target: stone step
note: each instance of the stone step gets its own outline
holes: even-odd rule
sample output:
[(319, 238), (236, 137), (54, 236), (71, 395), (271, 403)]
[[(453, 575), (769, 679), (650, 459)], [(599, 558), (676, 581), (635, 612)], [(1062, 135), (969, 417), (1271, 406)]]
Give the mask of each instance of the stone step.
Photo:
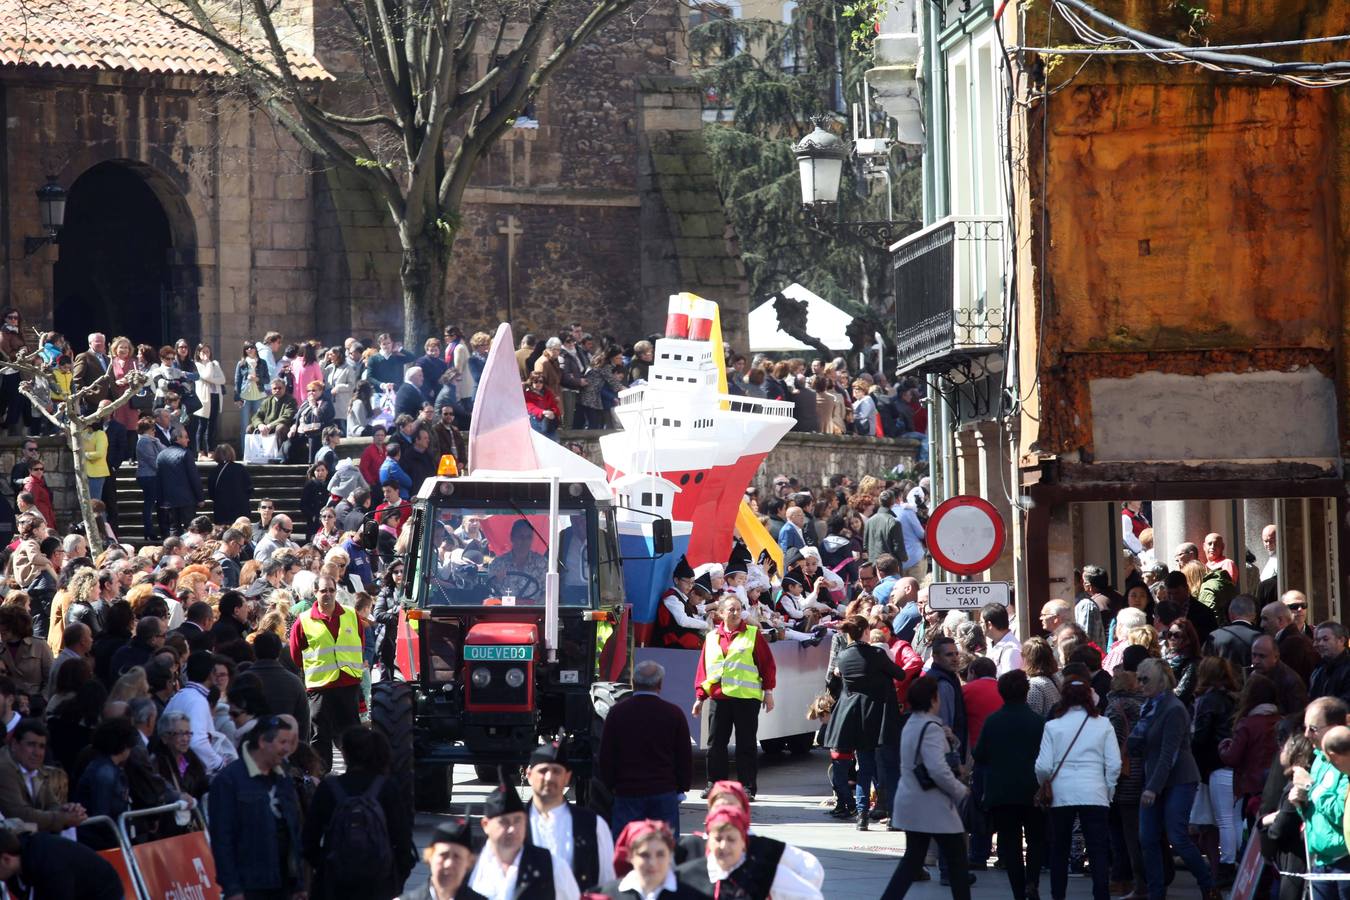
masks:
[[(271, 499), (279, 512), (290, 516), (297, 528), (292, 538), (302, 544), (306, 536), (303, 530), (307, 524), (300, 515), (300, 502), (308, 466), (276, 463), (267, 465), (246, 465), (253, 487), (253, 504), (264, 498)], [(135, 479), (134, 467), (123, 466), (104, 488), (115, 490), (118, 514), (115, 526), (119, 536), (123, 541), (136, 545), (143, 542), (145, 536), (142, 525), (143, 495)], [(216, 467), (213, 462), (198, 461), (198, 466), (203, 482), (203, 493), (207, 495), (207, 485), (214, 476)], [(214, 505), (208, 496), (199, 514), (209, 515), (213, 512)]]

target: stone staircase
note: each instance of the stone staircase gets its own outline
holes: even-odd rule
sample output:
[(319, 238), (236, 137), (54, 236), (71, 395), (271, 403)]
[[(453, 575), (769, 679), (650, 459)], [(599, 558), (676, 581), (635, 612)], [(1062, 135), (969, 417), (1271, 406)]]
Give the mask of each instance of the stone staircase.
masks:
[[(291, 517), (296, 529), (291, 538), (302, 545), (306, 539), (307, 524), (300, 515), (300, 500), (308, 466), (275, 463), (264, 465), (246, 465), (253, 485), (251, 508), (256, 512), (258, 502), (265, 498), (273, 500), (277, 511)], [(141, 490), (135, 479), (134, 466), (122, 466), (105, 487), (105, 491), (116, 490), (118, 519), (115, 526), (120, 539), (137, 547), (144, 542), (141, 511), (143, 503)], [(203, 480), (203, 494), (208, 497), (200, 514), (211, 515), (213, 508), (206, 486), (215, 473), (216, 465), (209, 461), (198, 461), (198, 467)]]

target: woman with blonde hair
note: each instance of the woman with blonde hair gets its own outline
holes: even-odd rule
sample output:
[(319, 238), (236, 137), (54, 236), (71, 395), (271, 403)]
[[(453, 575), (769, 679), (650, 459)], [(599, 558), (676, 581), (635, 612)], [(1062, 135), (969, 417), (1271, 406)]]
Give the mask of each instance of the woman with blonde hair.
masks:
[(127, 593), (126, 600), (130, 604), (137, 619), (142, 617), (144, 608), (154, 596), (154, 585), (150, 583), (142, 583), (133, 586)]
[[(1189, 836), (1188, 821), (1201, 776), (1190, 746), (1191, 718), (1186, 706), (1174, 693), (1176, 682), (1171, 667), (1163, 660), (1150, 658), (1139, 664), (1137, 677), (1145, 699), (1140, 718), (1127, 741), (1131, 755), (1143, 756), (1144, 763), (1144, 790), (1141, 795), (1140, 838), (1142, 847), (1157, 848), (1165, 835), (1171, 842), (1174, 854), (1181, 858), (1198, 883), (1203, 900), (1220, 900), (1211, 869)], [(1165, 893), (1163, 855), (1155, 850), (1143, 854), (1150, 897), (1162, 897)]]
[(150, 693), (146, 670), (141, 666), (133, 666), (128, 669), (115, 681), (111, 690), (108, 695), (108, 702), (127, 701), (140, 697), (149, 697)]
[(56, 593), (51, 606), (47, 640), (48, 645), (54, 654), (60, 653), (64, 646), (64, 632), (67, 614), (72, 603), (77, 601), (89, 604), (98, 599), (99, 588), (97, 571), (91, 568), (81, 568), (71, 578), (66, 588)]
[(1201, 584), (1206, 573), (1204, 565), (1196, 560), (1190, 560), (1181, 567), (1181, 571), (1186, 579), (1190, 597), (1194, 598), (1198, 596)]
[(1141, 646), (1146, 649), (1151, 657), (1161, 658), (1161, 644), (1157, 631), (1153, 626), (1145, 624), (1131, 629), (1126, 636), (1126, 644)]

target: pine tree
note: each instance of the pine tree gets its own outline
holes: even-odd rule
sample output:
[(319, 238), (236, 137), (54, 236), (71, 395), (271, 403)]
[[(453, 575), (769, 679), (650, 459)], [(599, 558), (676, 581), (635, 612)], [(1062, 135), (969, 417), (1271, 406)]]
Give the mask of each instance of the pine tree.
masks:
[[(825, 0), (801, 0), (793, 24), (760, 19), (711, 18), (690, 28), (689, 39), (697, 76), (711, 105), (719, 108), (716, 120), (705, 126), (705, 137), (720, 192), (738, 240), (749, 279), (753, 306), (772, 298), (784, 331), (828, 354), (828, 350), (806, 333), (792, 301), (778, 293), (795, 281), (859, 318), (865, 327), (854, 328), (856, 351), (863, 336), (877, 330), (888, 348), (893, 347), (894, 319), (888, 252), (855, 236), (813, 229), (802, 212), (799, 175), (793, 146), (823, 116), (833, 131), (847, 138), (847, 117), (837, 108), (840, 95), (861, 105), (862, 78), (872, 59), (869, 41), (857, 41), (837, 19), (835, 5)], [(889, 215), (884, 188), (869, 190), (860, 172), (847, 165), (839, 197), (840, 217), (847, 221), (886, 219), (918, 221), (918, 168), (897, 149), (892, 152), (892, 210)], [(884, 121), (874, 123), (874, 134), (884, 134)]]

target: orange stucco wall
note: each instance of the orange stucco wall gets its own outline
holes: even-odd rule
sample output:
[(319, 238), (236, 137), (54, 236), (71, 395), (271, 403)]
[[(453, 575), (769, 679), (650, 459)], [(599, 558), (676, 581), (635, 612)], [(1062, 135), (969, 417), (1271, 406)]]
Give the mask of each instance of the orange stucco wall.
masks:
[[(1350, 189), (1350, 170), (1341, 138), (1347, 103), (1333, 92), (1264, 84), (1180, 68), (1124, 62), (1092, 63), (1049, 99), (1047, 140), (1034, 128), (1026, 171), (1034, 196), (1044, 200), (1044, 212), (1033, 202), (1031, 242), (1042, 284), (1037, 292), (1041, 408), (1038, 443), (1046, 453), (1090, 448), (1091, 418), (1080, 379), (1182, 367), (1196, 374), (1233, 370), (1233, 352), (1244, 354), (1242, 367), (1278, 367), (1294, 357), (1334, 375), (1344, 339), (1345, 231), (1339, 210)], [(1051, 60), (1051, 86), (1073, 74), (1081, 60)]]

